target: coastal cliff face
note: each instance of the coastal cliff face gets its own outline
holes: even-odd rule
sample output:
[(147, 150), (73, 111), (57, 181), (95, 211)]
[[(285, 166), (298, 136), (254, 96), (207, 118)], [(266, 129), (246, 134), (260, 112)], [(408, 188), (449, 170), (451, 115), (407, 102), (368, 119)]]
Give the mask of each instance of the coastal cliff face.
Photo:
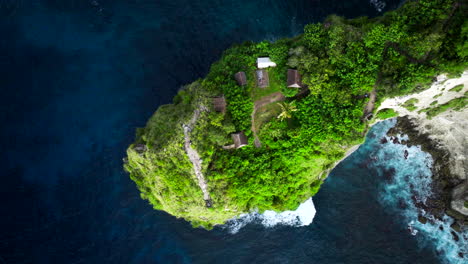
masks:
[[(315, 194), (332, 167), (344, 157), (348, 149), (363, 142), (368, 121), (372, 117), (376, 100), (409, 93), (428, 85), (436, 74), (443, 72), (458, 73), (466, 67), (466, 40), (468, 33), (468, 25), (462, 17), (467, 8), (460, 2), (451, 0), (434, 1), (410, 1), (398, 10), (375, 19), (361, 18), (348, 20), (332, 15), (322, 24), (312, 24), (305, 27), (304, 34), (292, 39), (283, 39), (276, 42), (245, 43), (227, 50), (219, 61), (213, 64), (207, 77), (182, 88), (171, 104), (160, 106), (144, 128), (138, 129), (135, 143), (128, 148), (125, 168), (140, 189), (142, 198), (147, 200), (157, 209), (188, 220), (195, 226), (211, 227), (246, 212), (272, 210), (277, 211), (292, 210)], [(434, 116), (446, 108), (465, 108), (465, 99), (458, 99), (447, 106), (441, 101), (439, 108), (427, 109), (423, 117)], [(260, 57), (269, 57), (277, 67), (257, 70), (256, 60)], [(296, 69), (301, 79), (295, 86), (288, 86), (291, 69)], [(452, 167), (459, 168), (458, 157)]]
[[(184, 218), (196, 226), (201, 225), (209, 229), (212, 225), (225, 223), (229, 219), (254, 209), (271, 209), (282, 210), (293, 209), (316, 192), (321, 182), (320, 175), (335, 159), (315, 155), (316, 159), (310, 160), (307, 151), (280, 155), (263, 139), (264, 148), (255, 148), (251, 138), (249, 145), (239, 149), (223, 148), (233, 143), (230, 134), (236, 131), (233, 122), (223, 114), (214, 111), (211, 100), (214, 95), (204, 89), (198, 81), (183, 88), (178, 94), (186, 94), (186, 98), (174, 105), (166, 105), (159, 108), (143, 130), (139, 128), (137, 141), (126, 151), (128, 155), (125, 166), (131, 177), (139, 186), (142, 198), (149, 200), (155, 209), (163, 210), (173, 215)], [(255, 206), (245, 205), (243, 201), (253, 203), (253, 197), (260, 200)], [(282, 196), (290, 200), (284, 204), (280, 202)], [(263, 159), (255, 165), (258, 159), (257, 154)], [(336, 151), (343, 151), (337, 145)], [(266, 202), (270, 206), (261, 207)], [(241, 179), (245, 184), (238, 184)], [(286, 155), (292, 160), (285, 159)], [(288, 186), (295, 185), (294, 189)], [(271, 200), (264, 201), (265, 197)], [(271, 173), (274, 168), (275, 174)]]
[(467, 95), (468, 89), (468, 72), (464, 72), (459, 78), (447, 79), (446, 75), (438, 76), (437, 81), (428, 89), (419, 93), (396, 98), (387, 99), (380, 105), (379, 110), (384, 109), (388, 112), (388, 108), (399, 115), (396, 125), (389, 132), (389, 136), (407, 135), (409, 140), (400, 143), (410, 145), (419, 145), (423, 150), (431, 155), (434, 162), (432, 169), (432, 194), (425, 203), (417, 203), (420, 208), (441, 220), (445, 214), (452, 216), (456, 221), (452, 228), (458, 230), (465, 227), (468, 222), (468, 183), (467, 179), (468, 167), (468, 109), (467, 105), (468, 99)]
[(449, 166), (451, 173), (464, 181), (468, 172), (468, 165), (467, 161), (468, 157), (467, 141), (468, 121), (468, 111), (466, 108), (468, 89), (468, 71), (466, 71), (458, 78), (448, 79), (446, 74), (438, 76), (430, 88), (419, 93), (388, 99), (381, 103), (378, 111), (391, 109), (399, 116), (407, 116), (417, 125), (421, 134), (427, 134), (431, 140), (438, 142), (439, 146), (444, 148), (451, 153), (452, 157), (445, 166)]
[[(155, 209), (163, 210), (175, 216), (182, 217), (195, 224), (203, 221), (208, 228), (208, 223), (219, 224), (239, 214), (235, 206), (230, 206), (229, 200), (224, 200), (215, 187), (212, 182), (208, 185), (205, 178), (210, 160), (210, 154), (216, 146), (220, 146), (229, 142), (227, 137), (217, 137), (213, 134), (227, 135), (235, 129), (228, 121), (222, 122), (217, 114), (212, 111), (200, 111), (208, 109), (211, 95), (202, 89), (199, 82), (186, 86), (179, 92), (180, 100), (177, 104), (164, 105), (160, 107), (148, 122), (146, 127), (137, 131), (137, 140), (127, 151), (128, 158), (125, 167), (140, 189), (142, 198), (149, 200)], [(215, 206), (207, 206), (207, 202), (214, 203)]]
[(465, 226), (468, 220), (468, 215), (464, 215), (464, 208), (454, 207), (452, 202), (457, 202), (461, 200), (464, 202), (468, 194), (466, 187), (466, 175), (460, 176), (458, 172), (466, 168), (454, 166), (455, 161), (454, 156), (464, 155), (455, 150), (447, 148), (441, 141), (436, 139), (430, 134), (423, 132), (421, 125), (418, 121), (407, 116), (398, 117), (396, 125), (388, 133), (389, 136), (407, 135), (409, 140), (401, 143), (410, 146), (421, 146), (422, 150), (430, 154), (433, 160), (432, 175), (432, 196), (423, 204), (419, 202), (418, 206), (437, 218), (442, 219), (445, 214), (449, 215), (456, 219), (460, 227)]

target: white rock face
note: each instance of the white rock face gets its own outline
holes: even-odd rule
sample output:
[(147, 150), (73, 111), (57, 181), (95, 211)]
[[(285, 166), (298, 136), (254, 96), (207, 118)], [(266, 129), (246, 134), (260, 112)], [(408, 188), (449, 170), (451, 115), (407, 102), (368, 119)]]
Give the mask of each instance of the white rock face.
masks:
[[(376, 111), (386, 108), (394, 109), (401, 116), (409, 116), (417, 126), (420, 133), (430, 134), (429, 138), (434, 141), (439, 143), (440, 147), (445, 149), (450, 153), (451, 157), (449, 164), (445, 164), (449, 167), (452, 174), (464, 181), (452, 191), (452, 195), (451, 208), (464, 215), (468, 215), (468, 209), (463, 205), (467, 199), (468, 181), (467, 177), (468, 171), (468, 108), (466, 107), (460, 111), (455, 111), (450, 109), (441, 113), (429, 120), (424, 112), (418, 113), (418, 111), (426, 108), (444, 104), (456, 98), (465, 97), (465, 93), (468, 92), (468, 71), (465, 71), (460, 78), (448, 79), (446, 75), (442, 75), (438, 76), (437, 81), (428, 89), (419, 93), (396, 98), (386, 99)], [(408, 99), (416, 98), (419, 101), (413, 104), (417, 109), (410, 111), (402, 106)], [(464, 85), (460, 91), (449, 90), (458, 85)]]
[(467, 182), (463, 183), (462, 183), (455, 188), (452, 193), (452, 198), (451, 205), (452, 209), (453, 209), (463, 214), (468, 216), (468, 208), (464, 206), (465, 202), (467, 202), (468, 200), (468, 195), (467, 191), (468, 187), (466, 183)]
[[(448, 79), (446, 75), (438, 76), (437, 81), (428, 89), (419, 93), (396, 98), (386, 99), (376, 111), (386, 108), (394, 109), (401, 116), (409, 116), (419, 124), (419, 131), (422, 133), (428, 133), (431, 139), (437, 142), (451, 153), (452, 159), (449, 165), (452, 173), (464, 180), (467, 178), (468, 170), (468, 107), (460, 111), (448, 110), (439, 114), (430, 120), (426, 118), (426, 112), (419, 113), (417, 111), (430, 107), (446, 103), (451, 100), (459, 97), (463, 97), (468, 90), (468, 71), (465, 71), (460, 78)], [(416, 110), (410, 111), (402, 106), (408, 99), (417, 98), (419, 101), (415, 103)], [(450, 91), (450, 89), (460, 84), (465, 86), (458, 92)], [(434, 105), (430, 104), (437, 101)]]

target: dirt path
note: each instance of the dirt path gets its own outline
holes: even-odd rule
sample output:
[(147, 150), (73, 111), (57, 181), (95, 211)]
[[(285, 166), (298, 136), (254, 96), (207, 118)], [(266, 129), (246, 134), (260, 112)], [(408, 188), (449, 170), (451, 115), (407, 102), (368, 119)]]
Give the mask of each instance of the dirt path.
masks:
[[(390, 41), (386, 43), (383, 51), (384, 59), (387, 54), (389, 48), (391, 48), (402, 55), (406, 57), (410, 63), (417, 64), (421, 64), (426, 65), (431, 67), (435, 67), (430, 61), (432, 54), (432, 50), (426, 53), (420, 58), (413, 57), (411, 54), (398, 43)], [(370, 113), (374, 110), (375, 103), (376, 97), (376, 86), (380, 83), (381, 75), (381, 71), (379, 71), (379, 75), (377, 79), (376, 84), (373, 89), (370, 95), (369, 101), (365, 109), (364, 118)], [(451, 10), (447, 18), (443, 24), (441, 30), (445, 30), (449, 24), (452, 20), (453, 16), (458, 8), (460, 7), (460, 3), (454, 2)]]
[(256, 111), (260, 108), (266, 105), (271, 103), (285, 100), (286, 97), (280, 92), (276, 92), (269, 95), (263, 97), (256, 101), (255, 100), (254, 107), (254, 111)]
[(371, 92), (369, 98), (369, 100), (366, 106), (364, 113), (364, 118), (374, 110), (376, 98), (376, 88), (375, 85)]
[(269, 95), (263, 97), (258, 100), (254, 102), (254, 108), (251, 115), (251, 129), (253, 133), (254, 137), (254, 143), (255, 147), (259, 148), (261, 147), (261, 143), (257, 135), (257, 132), (255, 126), (255, 115), (258, 110), (262, 107), (271, 103), (275, 102), (284, 101), (286, 97), (280, 92), (276, 92)]
[(197, 151), (191, 146), (190, 133), (192, 130), (202, 111), (208, 111), (205, 107), (201, 106), (201, 107), (195, 110), (191, 119), (188, 124), (183, 124), (184, 136), (184, 147), (188, 157), (191, 162), (192, 163), (195, 175), (198, 181), (198, 184), (203, 193), (203, 197), (205, 201), (207, 207), (212, 207), (212, 201), (208, 191), (208, 187), (205, 179), (202, 172), (202, 160), (199, 155)]
[[(430, 63), (431, 51), (430, 51), (425, 54), (420, 58), (413, 57), (411, 54), (398, 43), (389, 41), (385, 45), (383, 52), (384, 61), (386, 57), (390, 48), (397, 52), (401, 55), (405, 57), (410, 63), (428, 65), (426, 66), (434, 67), (434, 65)], [(374, 110), (377, 92), (376, 91), (377, 87), (380, 85), (382, 77), (382, 72), (380, 69), (375, 84), (370, 94), (369, 101), (366, 106), (364, 111), (363, 120), (365, 120)], [(458, 8), (454, 5), (454, 9)]]

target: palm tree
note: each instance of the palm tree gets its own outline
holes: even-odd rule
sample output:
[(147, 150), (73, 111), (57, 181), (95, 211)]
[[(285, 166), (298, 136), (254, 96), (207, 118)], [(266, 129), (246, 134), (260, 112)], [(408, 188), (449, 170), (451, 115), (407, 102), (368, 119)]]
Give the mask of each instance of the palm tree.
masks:
[(291, 103), (283, 102), (277, 104), (281, 107), (281, 113), (276, 117), (278, 118), (282, 121), (286, 119), (290, 119), (292, 116), (292, 112), (298, 111), (297, 110), (296, 106), (294, 101), (289, 102)]

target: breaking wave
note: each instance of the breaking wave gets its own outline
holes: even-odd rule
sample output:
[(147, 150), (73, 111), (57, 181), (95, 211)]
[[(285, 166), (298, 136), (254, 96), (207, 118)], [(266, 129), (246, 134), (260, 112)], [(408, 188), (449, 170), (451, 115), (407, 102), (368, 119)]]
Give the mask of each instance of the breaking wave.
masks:
[[(402, 216), (402, 220), (407, 226), (408, 230), (413, 236), (417, 236), (420, 246), (425, 247), (429, 246), (433, 247), (437, 254), (444, 263), (458, 264), (467, 263), (468, 255), (468, 230), (455, 230), (452, 225), (455, 221), (446, 214), (440, 219), (436, 219), (432, 214), (415, 205), (422, 204), (426, 205), (428, 198), (433, 195), (431, 186), (432, 182), (432, 169), (433, 161), (431, 155), (421, 150), (420, 146), (413, 146), (409, 147), (402, 144), (393, 144), (391, 138), (385, 136), (388, 143), (383, 144), (370, 155), (374, 160), (374, 165), (379, 176), (385, 179), (382, 184), (379, 198), (382, 205)], [(407, 135), (398, 136), (396, 141), (408, 140)], [(394, 124), (396, 120), (390, 120), (388, 124)], [(378, 141), (383, 136), (374, 138)]]
[(371, 3), (378, 12), (382, 12), (385, 7), (386, 7), (386, 3), (384, 1), (376, 0), (370, 0), (370, 5)]
[(286, 211), (278, 213), (273, 211), (268, 210), (262, 213), (254, 212), (246, 214), (242, 214), (238, 217), (230, 220), (223, 226), (232, 234), (235, 234), (243, 227), (250, 223), (257, 223), (269, 228), (279, 225), (294, 226), (306, 226), (311, 224), (316, 213), (315, 207), (311, 197), (308, 200), (301, 204), (299, 206), (296, 210), (292, 211)]

